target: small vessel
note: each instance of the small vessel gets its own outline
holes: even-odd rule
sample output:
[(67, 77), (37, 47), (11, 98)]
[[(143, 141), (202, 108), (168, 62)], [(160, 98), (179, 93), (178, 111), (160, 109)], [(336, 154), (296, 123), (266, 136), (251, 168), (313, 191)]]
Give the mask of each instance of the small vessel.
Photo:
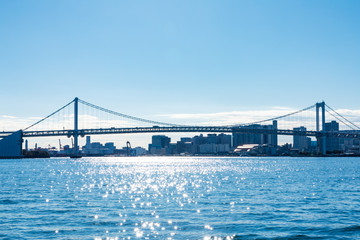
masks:
[(80, 155), (70, 155), (70, 158), (82, 158), (82, 156)]

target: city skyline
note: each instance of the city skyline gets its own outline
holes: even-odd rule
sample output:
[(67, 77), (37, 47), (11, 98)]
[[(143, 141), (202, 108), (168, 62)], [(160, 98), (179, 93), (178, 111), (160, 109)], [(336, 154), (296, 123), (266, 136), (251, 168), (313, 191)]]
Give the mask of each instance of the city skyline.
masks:
[[(299, 112), (285, 107), (282, 108), (278, 107), (271, 110), (263, 111), (259, 111), (231, 112), (229, 116), (228, 113), (212, 114), (178, 114), (173, 116), (163, 115), (168, 118), (163, 121), (174, 124), (193, 126), (232, 126), (237, 124), (241, 124), (254, 122), (281, 116), (287, 115), (292, 112)], [(85, 115), (79, 114), (79, 129), (124, 127), (146, 127), (146, 125), (135, 125), (131, 122), (123, 119), (119, 120), (111, 119), (107, 118), (101, 119), (96, 116)], [(315, 130), (315, 110), (314, 105), (296, 117), (284, 118), (279, 123), (279, 129), (290, 129), (306, 125), (309, 130)], [(70, 104), (69, 108), (61, 111), (59, 116), (52, 119), (59, 124), (57, 128), (51, 122), (40, 128), (36, 126), (29, 130), (48, 130), (73, 129), (74, 119), (73, 108)], [(100, 141), (113, 141), (121, 145), (120, 139), (125, 142), (130, 141), (141, 147), (146, 147), (151, 137), (149, 134), (127, 134), (120, 136), (95, 136)], [(30, 118), (31, 122), (30, 121), (24, 125), (25, 118), (5, 117), (8, 121), (7, 125), (2, 123), (3, 131), (24, 129), (35, 122), (42, 118)], [(353, 111), (344, 109), (346, 110), (338, 110), (335, 114), (339, 113), (359, 127), (357, 111)], [(33, 144), (42, 144), (42, 146), (57, 145), (58, 138), (50, 137), (35, 140)], [(178, 140), (182, 137), (191, 137), (195, 134), (189, 133), (185, 135), (178, 133), (171, 133), (172, 138)], [(291, 143), (291, 138), (284, 136), (280, 136), (279, 144)], [(328, 112), (326, 119), (327, 122), (335, 120), (334, 113)], [(21, 127), (16, 129), (6, 128), (14, 125), (18, 119)], [(91, 121), (99, 122), (94, 125), (86, 125), (86, 128), (82, 123)], [(353, 129), (342, 124), (339, 130), (348, 130)], [(181, 122), (169, 121), (169, 119), (178, 119), (183, 121)], [(80, 142), (84, 141), (80, 137)], [(60, 114), (65, 111), (64, 115)]]
[[(112, 142), (91, 142), (91, 135), (86, 135), (86, 144), (81, 147), (81, 156), (129, 156), (160, 155), (164, 156), (175, 155), (179, 156), (192, 155), (217, 155), (228, 156), (232, 155), (249, 156), (305, 156), (318, 156), (319, 152), (323, 147), (316, 138), (305, 135), (293, 135), (293, 141), (285, 144), (278, 144), (278, 135), (271, 134), (265, 132), (261, 133), (232, 132), (226, 134), (222, 133), (220, 134), (212, 133), (196, 135), (189, 137), (180, 137), (180, 139), (174, 141), (166, 134), (151, 134), (152, 141), (148, 143), (148, 148), (130, 146), (132, 145), (128, 140), (125, 146), (118, 147)], [(341, 131), (339, 128), (339, 123), (333, 120), (325, 123), (325, 130), (330, 133), (336, 133), (335, 137), (331, 135), (327, 136), (326, 141), (326, 150), (327, 154), (348, 154), (360, 154), (359, 140), (356, 138), (339, 138), (338, 134), (342, 132), (347, 136), (350, 133), (354, 133), (354, 131)], [(46, 148), (42, 148), (35, 144), (35, 148), (29, 148), (29, 143), (27, 139), (25, 142), (25, 151), (40, 150), (49, 152), (50, 156), (64, 156), (72, 155), (75, 147), (67, 144), (62, 146), (60, 139), (58, 148), (50, 145)], [(242, 128), (277, 130), (277, 121), (273, 121), (273, 125), (254, 125)], [(292, 129), (296, 132), (307, 132), (306, 127), (303, 126)], [(359, 129), (356, 133), (360, 133)]]

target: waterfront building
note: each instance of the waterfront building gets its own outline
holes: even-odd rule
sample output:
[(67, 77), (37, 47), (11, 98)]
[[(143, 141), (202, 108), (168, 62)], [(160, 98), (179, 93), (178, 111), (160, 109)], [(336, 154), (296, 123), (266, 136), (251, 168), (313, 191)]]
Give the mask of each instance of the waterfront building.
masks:
[[(339, 141), (340, 147), (342, 152), (348, 153), (351, 154), (360, 154), (360, 139), (356, 138), (340, 138)], [(358, 130), (343, 130), (342, 133), (355, 133), (360, 134), (360, 131)]]
[[(326, 148), (327, 152), (333, 152), (333, 153), (342, 151), (342, 149), (340, 146), (340, 138), (331, 137), (327, 137), (326, 142)], [(325, 131), (330, 132), (338, 132), (339, 130), (339, 123), (335, 121), (330, 121), (332, 122), (325, 123)]]
[[(279, 144), (278, 143), (277, 134), (271, 134), (249, 133), (240, 133), (234, 132), (233, 135), (233, 147), (236, 148), (237, 146), (241, 146), (245, 144), (257, 144), (261, 145), (266, 144), (275, 147)], [(272, 125), (266, 125), (254, 124), (246, 126), (242, 126), (241, 128), (250, 129), (262, 129), (277, 130), (277, 121), (275, 120)]]
[[(309, 144), (311, 144), (311, 139), (307, 137), (305, 136), (307, 135), (293, 135), (293, 149), (295, 149), (299, 151), (299, 152), (303, 152), (308, 150), (310, 146)], [(301, 126), (302, 127), (294, 128), (293, 127), (293, 131), (296, 132), (306, 132), (307, 129), (305, 127)]]
[(223, 134), (224, 133), (220, 134), (217, 137), (218, 141), (216, 142), (219, 144), (228, 145), (230, 149), (232, 146), (232, 137), (231, 135)]
[(86, 146), (85, 144), (86, 148), (91, 148), (91, 137), (90, 136), (86, 136)]
[(145, 148), (140, 147), (136, 147), (130, 150), (134, 153), (134, 156), (141, 156), (146, 155), (146, 151), (147, 152)]
[(110, 152), (114, 152), (114, 151), (116, 148), (113, 142), (107, 142), (109, 143), (105, 143), (104, 147), (110, 151)]
[(109, 142), (104, 145), (99, 142), (91, 142), (91, 140), (90, 136), (86, 136), (86, 145), (82, 147), (82, 152), (84, 155), (97, 156), (107, 155), (111, 155), (115, 153), (116, 148), (113, 142)]
[(183, 145), (187, 146), (188, 151), (192, 149), (191, 153), (194, 154), (226, 154), (230, 152), (231, 144), (231, 135), (222, 134), (216, 135), (218, 134), (208, 134), (206, 137), (201, 134), (198, 136), (196, 136), (191, 139), (191, 145), (189, 144), (183, 143)]
[(184, 137), (180, 138), (180, 141), (183, 142), (191, 142), (192, 140), (192, 138), (188, 137)]
[(194, 136), (193, 138), (187, 137), (182, 138), (175, 143), (170, 143), (170, 138), (166, 136), (162, 135), (156, 135), (152, 137), (152, 142), (149, 146), (149, 154), (158, 155), (179, 155), (202, 154), (227, 154), (230, 152), (231, 142), (231, 135), (221, 134), (209, 134), (205, 136), (201, 134), (198, 136)]
[(155, 135), (153, 136), (152, 137), (152, 146), (157, 147), (159, 147), (164, 148), (169, 146), (171, 140), (172, 139), (164, 135)]
[(170, 152), (169, 148), (171, 139), (168, 137), (164, 135), (155, 135), (153, 136), (152, 137), (152, 142), (153, 143), (149, 144), (149, 152), (150, 154), (161, 155), (165, 155), (170, 154)]
[(202, 154), (212, 154), (225, 153), (229, 153), (230, 149), (230, 145), (228, 144), (221, 144), (211, 143), (207, 143), (205, 144), (201, 144), (199, 147), (199, 153)]
[(0, 158), (18, 158), (22, 157), (22, 140), (23, 142), (22, 135), (22, 131), (17, 131), (8, 136), (7, 136), (0, 140)]
[(181, 141), (178, 141), (176, 144), (176, 150), (175, 154), (193, 154), (194, 152), (194, 145), (192, 141), (192, 138), (181, 138)]

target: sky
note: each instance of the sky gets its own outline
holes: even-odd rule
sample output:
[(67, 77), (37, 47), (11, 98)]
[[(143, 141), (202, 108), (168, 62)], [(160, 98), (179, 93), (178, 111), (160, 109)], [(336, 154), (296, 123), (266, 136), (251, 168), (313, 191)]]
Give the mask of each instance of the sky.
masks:
[(267, 112), (276, 109), (298, 110), (323, 100), (334, 109), (359, 113), (360, 90), (360, 0), (307, 0), (199, 1), (88, 1), (2, 0), (0, 6), (0, 123), (5, 126), (2, 120), (12, 118), (15, 127), (49, 114), (77, 97), (97, 105), (123, 113), (149, 119), (178, 122), (185, 116), (216, 116), (227, 113), (247, 111)]

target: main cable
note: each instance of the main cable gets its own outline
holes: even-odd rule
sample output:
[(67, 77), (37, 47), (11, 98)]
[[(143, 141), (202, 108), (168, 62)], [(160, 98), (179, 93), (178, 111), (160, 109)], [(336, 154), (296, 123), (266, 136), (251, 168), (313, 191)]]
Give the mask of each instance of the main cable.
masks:
[[(360, 129), (360, 127), (356, 125), (350, 121), (340, 114), (333, 109), (329, 106), (326, 104), (325, 105), (336, 114), (352, 125), (358, 129)], [(329, 113), (332, 115), (330, 112)], [(354, 128), (353, 130), (355, 130)]]
[(230, 125), (233, 127), (240, 126), (238, 127), (243, 126), (247, 126), (255, 124), (259, 124), (260, 123), (272, 121), (282, 118), (286, 117), (303, 112), (315, 107), (317, 105), (315, 104), (313, 105), (300, 110), (290, 113), (276, 117), (272, 118), (259, 121), (249, 123), (234, 125)]
[(74, 102), (74, 100), (72, 100), (72, 101), (61, 108), (54, 112), (42, 119), (33, 124), (28, 127), (22, 130), (24, 131), (42, 122), (52, 116), (68, 106)]
[(160, 125), (171, 126), (182, 126), (184, 125), (180, 125), (167, 123), (155, 121), (150, 120), (141, 118), (135, 117), (117, 112), (101, 107), (87, 102), (83, 100), (79, 99), (77, 101), (83, 104), (107, 113), (130, 119), (137, 121), (143, 122)]
[(353, 130), (357, 130), (353, 128), (353, 127), (349, 125), (341, 119), (335, 115), (330, 112), (331, 111), (326, 110), (327, 114), (328, 113), (335, 118), (340, 122), (347, 126)]

